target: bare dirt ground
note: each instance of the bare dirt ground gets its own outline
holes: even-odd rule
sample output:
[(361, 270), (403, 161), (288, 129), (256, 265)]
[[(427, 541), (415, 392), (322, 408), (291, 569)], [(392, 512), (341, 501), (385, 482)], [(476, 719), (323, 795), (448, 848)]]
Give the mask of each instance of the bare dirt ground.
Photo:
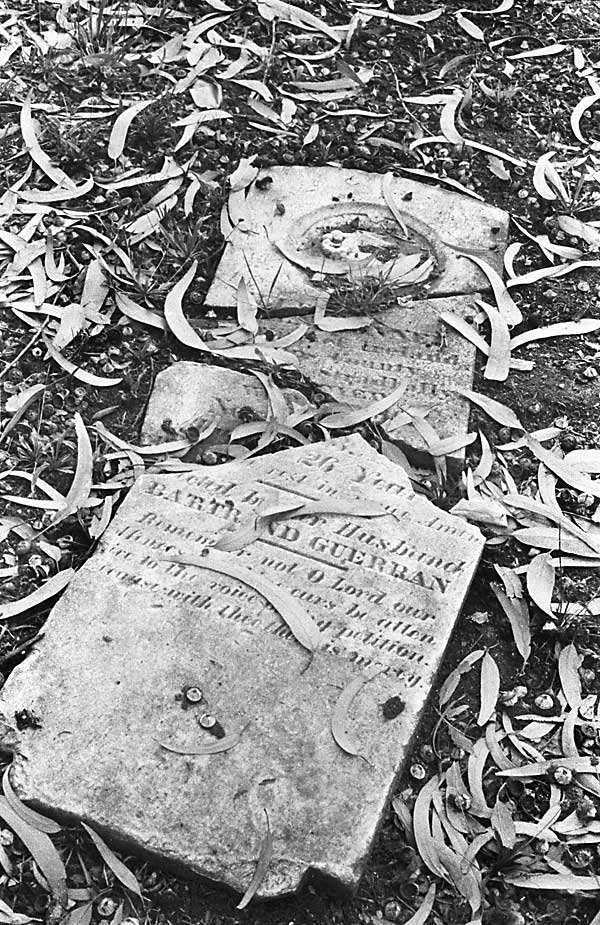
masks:
[[(468, 476), (444, 479), (440, 465), (427, 477), (410, 470), (417, 486), (447, 510), (462, 499), (462, 514), (480, 525), (489, 543), (405, 771), (357, 897), (337, 900), (309, 887), (297, 898), (236, 911), (236, 899), (215, 888), (184, 882), (133, 857), (123, 858), (144, 893), (143, 902), (115, 876), (115, 856), (101, 857), (83, 829), (75, 827), (50, 836), (68, 877), (69, 911), (50, 894), (47, 854), (0, 825), (0, 922), (149, 923), (324, 925), (381, 922), (575, 925), (600, 922), (600, 784), (597, 773), (600, 678), (597, 590), (600, 559), (599, 482), (600, 309), (600, 8), (583, 0), (477, 0), (467, 10), (454, 0), (385, 0), (284, 4), (276, 0), (133, 3), (74, 0), (0, 3), (0, 152), (5, 174), (0, 196), (0, 473), (6, 501), (0, 524), (0, 670), (6, 678), (41, 633), (62, 574), (86, 560), (135, 475), (140, 425), (156, 373), (177, 359), (201, 359), (163, 320), (164, 299), (195, 261), (198, 269), (183, 298), (185, 316), (202, 336), (220, 320), (202, 306), (223, 247), (221, 213), (235, 168), (334, 164), (381, 173), (420, 170), (424, 181), (469, 191), (511, 213), (511, 235), (504, 282), (496, 280), (492, 309), (472, 321), (471, 331), (485, 341), (475, 389), (502, 406), (474, 400), (471, 430), (483, 434), (467, 448)], [(372, 423), (362, 429), (382, 450), (389, 439)], [(534, 363), (504, 377), (510, 357)], [(369, 294), (372, 311), (384, 310), (386, 293)], [(267, 451), (293, 445), (293, 438), (278, 434)], [(306, 380), (301, 386), (315, 403), (320, 384)], [(530, 346), (508, 345), (508, 335), (528, 339)], [(220, 463), (225, 456), (199, 455), (204, 464)]]

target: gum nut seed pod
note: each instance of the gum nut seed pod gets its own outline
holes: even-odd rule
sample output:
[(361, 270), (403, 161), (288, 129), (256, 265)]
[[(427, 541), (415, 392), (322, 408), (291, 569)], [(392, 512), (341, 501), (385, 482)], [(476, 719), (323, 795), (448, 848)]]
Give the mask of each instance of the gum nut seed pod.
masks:
[(215, 717), (211, 714), (205, 713), (199, 719), (199, 723), (202, 728), (209, 729), (215, 726), (217, 721)]
[(118, 903), (110, 896), (106, 896), (99, 899), (96, 904), (96, 908), (99, 915), (104, 918), (112, 917), (116, 911)]
[(552, 775), (556, 784), (562, 787), (565, 787), (571, 784), (573, 776), (572, 771), (568, 768), (560, 766), (555, 768)]
[(535, 697), (534, 704), (537, 711), (543, 714), (551, 714), (555, 708), (555, 701), (553, 696), (548, 693), (543, 693)]
[(410, 766), (410, 773), (413, 778), (417, 780), (422, 780), (425, 778), (426, 774), (425, 768), (420, 763), (416, 763)]

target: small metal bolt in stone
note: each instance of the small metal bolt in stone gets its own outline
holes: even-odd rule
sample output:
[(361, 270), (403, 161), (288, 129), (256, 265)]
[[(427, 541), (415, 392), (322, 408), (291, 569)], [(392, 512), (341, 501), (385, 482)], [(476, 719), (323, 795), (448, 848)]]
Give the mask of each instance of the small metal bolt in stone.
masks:
[(185, 696), (186, 700), (190, 703), (198, 703), (202, 701), (203, 697), (203, 693), (201, 689), (197, 687), (189, 687), (185, 692)]

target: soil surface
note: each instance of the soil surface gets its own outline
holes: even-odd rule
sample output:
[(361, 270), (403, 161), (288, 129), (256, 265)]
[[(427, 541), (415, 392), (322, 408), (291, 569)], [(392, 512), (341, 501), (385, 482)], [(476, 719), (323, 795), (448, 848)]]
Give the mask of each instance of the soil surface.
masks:
[[(483, 353), (474, 389), (514, 411), (521, 429), (504, 412), (474, 404), (470, 430), (484, 434), (466, 450), (467, 475), (444, 475), (441, 466), (409, 471), (416, 487), (446, 510), (463, 500), (463, 513), (480, 524), (489, 542), (428, 707), (360, 889), (354, 898), (332, 897), (311, 886), (287, 901), (235, 909), (239, 900), (214, 887), (180, 880), (134, 857), (122, 858), (142, 888), (144, 903), (116, 877), (114, 856), (101, 857), (79, 826), (51, 836), (68, 873), (70, 917), (43, 880), (43, 859), (7, 827), (0, 827), (0, 922), (54, 922), (311, 925), (423, 921), (435, 887), (429, 922), (499, 925), (600, 923), (600, 787), (596, 776), (564, 765), (600, 754), (595, 710), (600, 689), (597, 486), (589, 480), (599, 468), (600, 310), (600, 9), (594, 0), (478, 0), (467, 10), (454, 0), (435, 7), (432, 0), (249, 2), (26, 2), (0, 6), (0, 152), (5, 174), (0, 196), (0, 475), (6, 495), (0, 525), (0, 598), (12, 616), (0, 619), (0, 671), (4, 680), (39, 638), (54, 598), (17, 605), (56, 574), (84, 563), (134, 477), (137, 460), (95, 426), (135, 446), (156, 373), (178, 359), (203, 360), (164, 319), (165, 298), (193, 265), (197, 268), (182, 297), (184, 316), (208, 340), (227, 319), (202, 307), (224, 245), (222, 211), (229, 201), (232, 172), (282, 164), (325, 165), (401, 173), (479, 196), (512, 216), (506, 279), (526, 277), (494, 293), (501, 308), (509, 291), (522, 316), (511, 337), (562, 324), (547, 337), (514, 349), (514, 358), (533, 360), (531, 371), (511, 370), (507, 380), (485, 378)], [(368, 292), (338, 285), (328, 308), (336, 315), (383, 312), (395, 297), (388, 287), (371, 284)], [(496, 365), (506, 360), (506, 318), (499, 312), (492, 330), (485, 312), (471, 326), (489, 345)], [(318, 383), (278, 368), (274, 381), (299, 387), (318, 410), (327, 400)], [(497, 777), (497, 769), (552, 759), (540, 776)], [(383, 452), (392, 441), (375, 421), (359, 430)], [(445, 833), (445, 854), (423, 839), (423, 819)], [(587, 451), (550, 477), (548, 450), (559, 463), (564, 454)], [(194, 457), (209, 466), (229, 457), (198, 446)], [(294, 446), (293, 437), (278, 433), (265, 451)], [(319, 440), (318, 414), (301, 433)], [(541, 443), (519, 444), (523, 431), (538, 432)], [(580, 711), (570, 739), (565, 732), (571, 711)], [(110, 501), (87, 507), (93, 475), (94, 497)], [(535, 513), (523, 511), (523, 498), (542, 506)], [(224, 359), (223, 364), (242, 369), (249, 363)]]

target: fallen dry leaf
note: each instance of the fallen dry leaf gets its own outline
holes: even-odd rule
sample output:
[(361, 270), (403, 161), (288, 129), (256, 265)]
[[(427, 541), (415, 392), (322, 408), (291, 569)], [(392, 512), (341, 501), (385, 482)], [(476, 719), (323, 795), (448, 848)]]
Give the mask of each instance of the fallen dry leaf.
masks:
[(139, 101), (126, 109), (118, 116), (111, 131), (107, 152), (108, 157), (116, 161), (123, 152), (130, 126), (137, 115), (151, 104), (155, 100)]
[(250, 587), (267, 600), (281, 616), (298, 642), (312, 653), (319, 647), (321, 636), (318, 626), (308, 614), (287, 591), (271, 583), (263, 576), (239, 564), (232, 555), (210, 549), (205, 556), (178, 556), (166, 557), (166, 561), (173, 561), (182, 564), (215, 571), (235, 579)]
[(542, 612), (554, 619), (551, 601), (556, 577), (556, 572), (549, 553), (541, 553), (533, 558), (528, 567), (526, 576), (527, 590), (532, 600)]
[(38, 866), (50, 889), (51, 893), (55, 896), (62, 906), (66, 907), (67, 894), (66, 883), (66, 871), (62, 860), (57, 850), (47, 834), (32, 826), (14, 811), (5, 797), (0, 796), (0, 817), (12, 829), (28, 850)]
[(236, 908), (240, 910), (244, 909), (250, 902), (256, 893), (263, 881), (272, 858), (273, 850), (273, 838), (270, 827), (269, 818), (265, 808), (265, 812), (267, 827), (267, 833), (262, 842), (255, 871), (251, 881), (244, 895)]
[(332, 735), (336, 743), (343, 751), (352, 756), (362, 756), (359, 748), (345, 730), (351, 702), (366, 683), (374, 678), (375, 674), (357, 677), (346, 686), (336, 701), (331, 717), (330, 726)]
[(75, 569), (69, 568), (61, 571), (46, 581), (39, 588), (22, 598), (16, 601), (10, 602), (0, 606), (0, 620), (8, 619), (25, 612), (45, 602), (60, 593), (67, 585), (75, 573)]
[(197, 756), (210, 755), (222, 753), (230, 750), (240, 743), (242, 735), (246, 727), (239, 733), (234, 733), (212, 742), (199, 745), (194, 748), (185, 748), (177, 746), (164, 742), (159, 743), (162, 748), (172, 753), (189, 756)]
[(484, 650), (480, 649), (475, 651), (464, 657), (455, 669), (453, 669), (444, 681), (440, 689), (439, 696), (439, 704), (441, 708), (447, 703), (452, 696), (458, 685), (462, 676), (473, 668), (473, 667), (485, 654)]
[(500, 424), (506, 427), (517, 430), (523, 431), (525, 430), (513, 411), (508, 407), (497, 401), (474, 391), (459, 388), (455, 390), (463, 396), (479, 406), (487, 414)]
[(377, 400), (362, 408), (349, 411), (333, 413), (322, 418), (319, 422), (323, 427), (330, 429), (340, 429), (350, 427), (370, 419), (387, 410), (399, 401), (407, 390), (407, 383), (403, 383), (394, 390), (394, 391), (384, 398)]
[(81, 824), (90, 837), (106, 865), (108, 866), (120, 882), (129, 890), (142, 898), (142, 894), (140, 885), (136, 877), (133, 873), (115, 854), (104, 841), (99, 834), (86, 824), (82, 822)]
[(490, 653), (486, 651), (481, 664), (480, 689), (480, 708), (477, 720), (477, 724), (481, 726), (486, 725), (494, 713), (500, 690), (500, 677), (497, 665)]

